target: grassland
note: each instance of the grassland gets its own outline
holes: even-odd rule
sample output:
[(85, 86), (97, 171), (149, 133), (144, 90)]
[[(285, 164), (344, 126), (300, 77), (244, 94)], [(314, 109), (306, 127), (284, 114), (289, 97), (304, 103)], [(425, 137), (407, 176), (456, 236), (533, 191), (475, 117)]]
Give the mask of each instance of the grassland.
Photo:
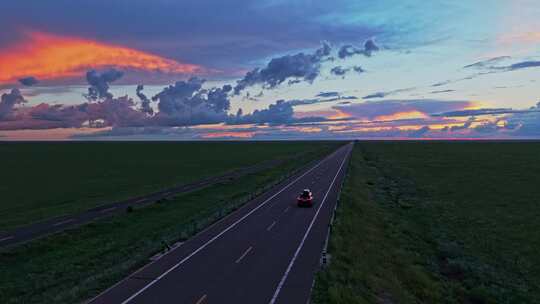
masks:
[(538, 184), (540, 173), (540, 143), (530, 142), (421, 142), (375, 142), (356, 145), (330, 241), (331, 265), (319, 273), (313, 295), (314, 303), (540, 303), (540, 188)]
[(218, 219), (237, 208), (254, 195), (263, 191), (305, 165), (320, 158), (334, 150), (339, 143), (319, 143), (311, 146), (308, 152), (289, 159), (272, 168), (244, 176), (232, 182), (219, 184), (205, 189), (180, 195), (168, 201), (137, 209), (132, 212), (101, 220), (54, 235), (12, 248), (0, 249), (0, 303), (77, 303), (95, 295), (146, 263), (152, 255), (163, 249), (163, 242), (170, 244), (176, 241), (186, 239)]
[(0, 148), (0, 156), (2, 160), (2, 173), (0, 179), (0, 231), (47, 218), (79, 212), (101, 204), (151, 192), (162, 188), (221, 174), (231, 170), (256, 164), (268, 160), (279, 159), (311, 150), (318, 149), (326, 143), (284, 142), (204, 142), (69, 142), (67, 143), (1, 143)]

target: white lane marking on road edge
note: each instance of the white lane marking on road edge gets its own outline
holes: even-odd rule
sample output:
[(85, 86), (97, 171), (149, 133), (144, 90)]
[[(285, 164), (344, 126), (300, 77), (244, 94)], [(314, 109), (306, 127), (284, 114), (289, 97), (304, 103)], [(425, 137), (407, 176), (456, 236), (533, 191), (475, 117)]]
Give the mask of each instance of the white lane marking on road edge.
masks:
[(0, 242), (12, 239), (15, 237), (13, 236), (9, 236), (7, 237), (2, 238), (1, 237)]
[(305, 242), (314, 224), (321, 209), (325, 202), (327, 197), (333, 186), (344, 164), (346, 159), (347, 159), (348, 153), (347, 153), (344, 158), (326, 193), (313, 218), (300, 243), (283, 276), (276, 289), (274, 294), (269, 303), (269, 304), (273, 304), (275, 303), (284, 284)]
[(269, 231), (273, 228), (276, 223), (276, 221), (272, 221), (274, 222), (270, 225), (268, 227), (266, 230)]
[(237, 264), (241, 262), (241, 261), (253, 248), (251, 245), (235, 262)]
[(139, 203), (143, 202), (147, 200), (146, 198), (143, 198), (138, 200), (134, 203)]
[(67, 219), (69, 220), (65, 220), (54, 224), (53, 226), (58, 226), (69, 223), (75, 221), (74, 219)]
[(249, 216), (265, 205), (275, 197), (295, 183), (309, 173), (320, 166), (324, 162), (331, 158), (341, 150), (341, 148), (322, 160), (315, 166), (310, 169), (292, 181), (281, 189), (281, 190), (274, 194), (235, 222), (218, 234), (209, 240), (183, 259), (146, 285), (127, 299), (120, 304), (124, 304), (128, 303), (135, 298), (140, 294), (160, 280), (168, 274), (173, 271), (192, 257), (212, 243), (224, 234), (233, 228)]
[(206, 294), (202, 296), (195, 304), (201, 304), (206, 300), (207, 296)]

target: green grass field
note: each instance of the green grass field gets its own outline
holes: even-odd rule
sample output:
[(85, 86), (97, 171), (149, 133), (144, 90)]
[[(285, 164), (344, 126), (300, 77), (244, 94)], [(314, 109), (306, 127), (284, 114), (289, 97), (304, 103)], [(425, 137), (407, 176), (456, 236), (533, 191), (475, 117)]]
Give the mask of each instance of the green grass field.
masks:
[(3, 161), (0, 177), (0, 231), (51, 217), (79, 212), (101, 204), (142, 194), (146, 194), (166, 187), (224, 173), (231, 170), (256, 164), (264, 161), (292, 156), (311, 150), (319, 149), (324, 143), (289, 142), (124, 142), (66, 142), (62, 143), (0, 143), (0, 157)]
[[(105, 289), (146, 263), (150, 257), (164, 247), (163, 242), (171, 243), (188, 238), (205, 227), (237, 208), (258, 193), (263, 191), (297, 170), (333, 151), (341, 143), (310, 143), (308, 152), (286, 160), (275, 167), (246, 175), (232, 182), (221, 183), (205, 189), (180, 195), (168, 201), (136, 209), (132, 212), (118, 215), (12, 248), (0, 249), (0, 303), (77, 303), (83, 301)], [(308, 144), (291, 143), (290, 150), (302, 144), (305, 150)], [(289, 149), (281, 146), (282, 151)]]
[(540, 143), (534, 142), (363, 142), (356, 145), (330, 241), (331, 265), (319, 273), (313, 295), (314, 303), (540, 303), (540, 186)]

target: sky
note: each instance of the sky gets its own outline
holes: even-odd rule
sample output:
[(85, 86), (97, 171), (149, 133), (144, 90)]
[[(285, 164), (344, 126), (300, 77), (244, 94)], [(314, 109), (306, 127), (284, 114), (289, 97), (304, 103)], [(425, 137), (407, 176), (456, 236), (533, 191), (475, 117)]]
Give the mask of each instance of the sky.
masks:
[(0, 140), (172, 140), (245, 139), (259, 140), (326, 139), (526, 139), (540, 138), (540, 2), (532, 0), (421, 1), (417, 0), (274, 0), (184, 1), (162, 0), (79, 0), (23, 1), (5, 0), (0, 26)]

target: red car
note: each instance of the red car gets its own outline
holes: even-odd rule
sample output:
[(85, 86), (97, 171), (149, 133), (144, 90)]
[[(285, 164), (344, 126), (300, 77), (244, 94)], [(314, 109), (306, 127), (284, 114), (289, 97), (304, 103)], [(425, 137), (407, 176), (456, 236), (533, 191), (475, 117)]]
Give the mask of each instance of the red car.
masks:
[(304, 189), (301, 194), (297, 197), (297, 205), (300, 207), (312, 207), (313, 205), (313, 196), (310, 190), (308, 189)]

